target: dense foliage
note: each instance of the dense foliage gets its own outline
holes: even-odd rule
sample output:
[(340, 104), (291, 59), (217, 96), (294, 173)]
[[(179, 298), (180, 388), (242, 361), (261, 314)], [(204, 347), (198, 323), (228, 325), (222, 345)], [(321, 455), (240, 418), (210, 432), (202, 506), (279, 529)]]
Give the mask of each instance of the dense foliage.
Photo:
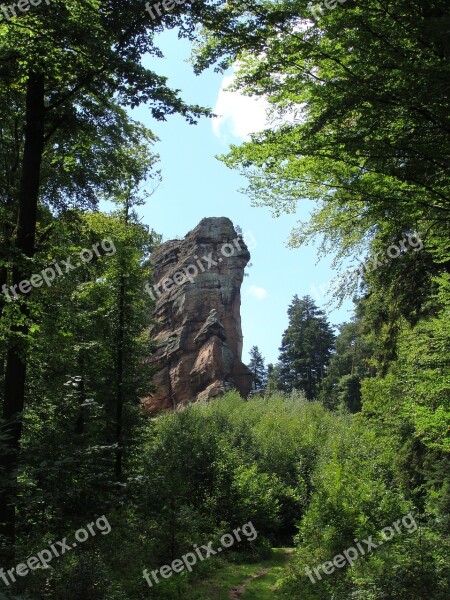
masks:
[[(354, 295), (356, 302), (355, 320), (341, 327), (320, 393), (320, 400), (331, 409), (358, 412), (353, 421), (374, 429), (394, 465), (387, 480), (381, 464), (370, 486), (364, 487), (377, 458), (356, 457), (344, 441), (329, 458), (318, 484), (318, 500), (311, 503), (311, 518), (300, 525), (298, 570), (293, 571), (289, 584), (292, 594), (313, 598), (445, 598), (448, 594), (448, 518), (450, 502), (448, 436), (450, 419), (449, 356), (450, 249), (448, 241), (450, 205), (449, 171), (450, 157), (448, 5), (444, 0), (409, 2), (368, 0), (317, 4), (310, 8), (306, 1), (235, 3), (222, 17), (227, 24), (219, 33), (209, 26), (195, 56), (199, 70), (221, 58), (223, 68), (234, 62), (236, 73), (234, 88), (247, 95), (267, 98), (271, 107), (271, 126), (222, 157), (227, 166), (238, 169), (249, 179), (248, 193), (256, 205), (270, 206), (275, 215), (294, 212), (303, 197), (316, 200), (310, 221), (299, 224), (292, 232), (291, 243), (296, 247), (322, 237), (322, 252), (334, 252), (338, 268), (346, 258), (357, 262), (357, 271), (337, 274), (336, 299)], [(376, 500), (369, 518), (361, 502), (384, 484), (391, 493), (402, 492), (417, 512), (421, 533), (400, 543), (391, 556), (378, 552), (354, 566), (313, 585), (302, 570), (306, 560), (336, 554), (335, 539), (345, 548), (337, 530), (348, 528), (349, 535), (360, 534), (356, 520), (364, 523), (382, 510), (383, 500)], [(362, 487), (352, 486), (347, 510), (341, 481), (348, 469), (360, 477)], [(344, 498), (334, 498), (332, 480)], [(271, 380), (278, 380), (275, 366)]]
[[(250, 561), (270, 553), (270, 546), (296, 544), (295, 556), (272, 592), (280, 598), (314, 600), (447, 600), (450, 587), (450, 481), (449, 464), (450, 382), (450, 139), (449, 4), (443, 0), (349, 0), (308, 8), (308, 0), (263, 0), (178, 3), (158, 21), (145, 20), (144, 3), (126, 0), (53, 2), (0, 23), (0, 159), (0, 371), (2, 418), (0, 425), (0, 569), (10, 568), (104, 514), (111, 528), (7, 586), (0, 570), (0, 597), (28, 600), (97, 600), (190, 599), (193, 582), (220, 567), (221, 561)], [(162, 58), (153, 36), (165, 27), (178, 29), (181, 36), (199, 41), (193, 55), (197, 72), (215, 63), (219, 70), (235, 64), (235, 90), (268, 100), (272, 125), (221, 158), (226, 165), (241, 170), (249, 180), (248, 194), (257, 205), (269, 206), (275, 214), (292, 213), (304, 198), (316, 201), (310, 220), (294, 227), (290, 244), (295, 247), (320, 238), (323, 252), (333, 251), (337, 270), (345, 259), (358, 264), (357, 273), (341, 274), (335, 298), (354, 297), (356, 314), (334, 334), (325, 315), (309, 297), (292, 299), (278, 363), (267, 368), (257, 347), (252, 347), (251, 364), (256, 391), (267, 384), (270, 394), (245, 400), (232, 392), (210, 404), (201, 403), (149, 419), (141, 413), (138, 401), (151, 386), (150, 300), (143, 287), (152, 273), (148, 258), (160, 237), (140, 224), (134, 207), (140, 203), (139, 185), (157, 176), (153, 133), (131, 119), (125, 109), (146, 103), (155, 120), (177, 112), (191, 124), (209, 110), (185, 103), (160, 74), (142, 66), (142, 57)], [(153, 569), (250, 521), (258, 531), (257, 539), (235, 543), (229, 551), (150, 588), (143, 577), (143, 568)], [(330, 569), (331, 560), (372, 535), (374, 551), (359, 554), (353, 564)], [(116, 202), (117, 210), (108, 214), (97, 211), (100, 199)], [(382, 530), (396, 524), (394, 535), (380, 544)]]
[[(446, 599), (448, 580), (448, 510), (442, 493), (444, 461), (435, 450), (434, 466), (418, 444), (405, 444), (400, 433), (395, 436), (361, 414), (354, 416), (330, 412), (318, 402), (311, 402), (299, 395), (281, 395), (244, 401), (235, 393), (229, 393), (218, 402), (197, 405), (138, 424), (138, 434), (128, 452), (126, 481), (117, 489), (111, 477), (113, 465), (110, 448), (93, 446), (86, 435), (76, 443), (75, 433), (66, 430), (64, 455), (57, 437), (62, 435), (60, 406), (49, 424), (37, 410), (31, 413), (26, 430), (39, 432), (39, 439), (27, 441), (27, 449), (33, 449), (34, 460), (23, 479), (23, 490), (32, 491), (33, 501), (24, 505), (19, 557), (26, 557), (44, 546), (42, 540), (59, 539), (85, 524), (88, 508), (95, 501), (96, 513), (107, 514), (112, 531), (57, 560), (49, 571), (39, 570), (21, 584), (37, 599), (91, 598), (97, 600), (155, 598), (190, 598), (190, 587), (197, 578), (213, 574), (223, 560), (248, 561), (267, 554), (271, 546), (287, 545), (294, 536), (300, 550), (277, 588), (277, 597), (327, 598), (332, 594), (341, 599), (352, 597), (416, 599)], [(251, 521), (258, 533), (257, 539), (236, 544), (223, 555), (196, 565), (191, 574), (183, 573), (149, 589), (142, 575), (143, 568), (152, 569), (171, 562), (201, 543), (217, 542), (221, 535)], [(371, 535), (377, 543), (382, 529), (411, 513), (413, 517), (389, 542), (356, 560), (352, 568), (345, 568), (312, 584), (305, 571), (320, 565)], [(102, 409), (93, 402), (86, 421), (91, 437), (100, 424), (94, 417)]]

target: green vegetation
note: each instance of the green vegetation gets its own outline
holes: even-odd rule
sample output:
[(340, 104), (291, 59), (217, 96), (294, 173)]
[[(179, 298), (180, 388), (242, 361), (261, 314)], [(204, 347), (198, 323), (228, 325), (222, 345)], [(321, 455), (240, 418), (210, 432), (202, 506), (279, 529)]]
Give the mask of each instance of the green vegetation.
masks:
[[(53, 559), (51, 565), (6, 583), (0, 570), (0, 597), (18, 600), (119, 600), (221, 598), (266, 567), (269, 571), (249, 582), (241, 597), (313, 600), (447, 600), (450, 587), (450, 243), (449, 1), (445, 0), (348, 0), (312, 19), (306, 0), (203, 1), (177, 5), (158, 22), (145, 21), (143, 4), (133, 1), (54, 0), (0, 24), (1, 171), (0, 176), (0, 485), (0, 569), (13, 567), (104, 514), (113, 528)], [(153, 344), (149, 331), (152, 304), (143, 287), (151, 276), (150, 256), (161, 237), (140, 224), (135, 208), (143, 201), (139, 186), (159, 179), (154, 133), (130, 118), (126, 109), (145, 103), (156, 120), (178, 113), (191, 124), (210, 110), (185, 103), (161, 75), (142, 66), (143, 58), (162, 59), (154, 37), (166, 27), (178, 29), (181, 36), (196, 42), (193, 60), (197, 73), (213, 64), (220, 70), (236, 64), (236, 90), (269, 100), (274, 124), (222, 157), (223, 163), (244, 173), (253, 203), (292, 215), (304, 197), (315, 202), (310, 220), (296, 225), (290, 238), (292, 247), (320, 240), (322, 253), (333, 252), (336, 270), (348, 261), (358, 268), (358, 277), (342, 278), (334, 299), (354, 298), (356, 314), (334, 334), (325, 315), (309, 297), (293, 297), (277, 365), (268, 365), (268, 395), (244, 400), (232, 391), (211, 404), (200, 403), (149, 419), (140, 412), (140, 399), (151, 388), (152, 372), (147, 363)], [(237, 541), (228, 551), (149, 588), (142, 570), (158, 568), (250, 521), (258, 531), (257, 539)], [(380, 532), (411, 513), (418, 528), (403, 530), (354, 562), (313, 582), (307, 573), (370, 536), (379, 541)], [(80, 268), (55, 269), (101, 240), (107, 243)], [(251, 364), (256, 388), (264, 387), (266, 376), (262, 354), (253, 346)], [(33, 276), (51, 268), (52, 285), (30, 285)], [(117, 209), (107, 215), (98, 211), (99, 200), (113, 201)], [(270, 548), (297, 546), (291, 561)]]
[[(249, 583), (243, 598), (276, 592), (278, 598), (325, 598), (332, 593), (343, 599), (364, 592), (368, 597), (423, 598), (426, 589), (429, 598), (445, 599), (448, 581), (445, 490), (439, 482), (446, 465), (435, 449), (433, 469), (419, 471), (414, 445), (384, 432), (384, 425), (361, 414), (339, 414), (328, 411), (320, 402), (310, 402), (298, 394), (272, 396), (244, 401), (235, 393), (229, 393), (219, 401), (209, 404), (200, 403), (138, 425), (139, 434), (126, 463), (128, 478), (117, 490), (108, 473), (107, 449), (67, 447), (66, 454), (61, 457), (55, 429), (40, 429), (40, 438), (28, 442), (37, 456), (21, 484), (33, 494), (23, 504), (19, 556), (26, 556), (43, 548), (42, 540), (62, 538), (85, 524), (86, 504), (94, 502), (107, 515), (112, 527), (111, 533), (61, 557), (49, 573), (39, 570), (25, 581), (32, 598), (60, 600), (68, 598), (67, 589), (77, 588), (73, 599), (84, 596), (100, 600), (146, 598), (193, 598), (220, 598), (266, 567), (270, 573)], [(149, 588), (143, 577), (143, 569), (157, 569), (210, 540), (216, 548), (222, 535), (251, 521), (259, 535), (252, 542), (244, 538), (222, 553), (196, 564), (190, 574), (185, 570)], [(357, 559), (352, 568), (341, 569), (312, 585), (304, 570), (318, 566), (354, 545), (354, 539), (379, 538), (381, 530), (412, 511), (419, 529), (406, 529), (371, 553)], [(286, 566), (279, 554), (270, 556), (270, 548), (288, 544), (294, 538), (299, 548)], [(43, 477), (43, 456), (50, 462), (54, 497), (43, 500), (49, 481)], [(84, 484), (84, 495), (80, 497), (78, 476), (81, 467), (92, 482), (92, 490)], [(26, 433), (37, 429), (43, 415), (35, 412)], [(95, 422), (87, 420), (88, 430), (95, 432)], [(80, 583), (80, 574), (87, 570), (89, 576)], [(40, 504), (46, 511), (38, 521)], [(66, 513), (57, 512), (66, 505)], [(33, 529), (25, 527), (32, 520)]]
[(248, 563), (242, 562), (225, 562), (218, 566), (211, 577), (193, 585), (190, 589), (190, 597), (194, 600), (230, 600), (230, 591), (240, 589), (238, 598), (245, 600), (265, 600), (269, 598), (277, 597), (276, 587), (278, 580), (283, 573), (291, 549), (281, 548), (273, 548), (271, 554), (268, 558)]

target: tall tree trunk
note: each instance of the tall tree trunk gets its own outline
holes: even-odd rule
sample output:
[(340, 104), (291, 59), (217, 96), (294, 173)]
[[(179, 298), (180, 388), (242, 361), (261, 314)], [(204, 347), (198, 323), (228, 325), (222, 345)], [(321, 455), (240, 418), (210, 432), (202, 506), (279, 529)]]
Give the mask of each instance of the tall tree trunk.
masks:
[(78, 404), (79, 402), (78, 414), (75, 426), (75, 433), (78, 435), (83, 435), (85, 428), (85, 424), (84, 405), (86, 398), (85, 388), (84, 369), (84, 360), (83, 353), (84, 349), (82, 347), (78, 357), (78, 361), (80, 376), (80, 380), (78, 384)]
[[(27, 81), (25, 137), (19, 200), (17, 229), (15, 245), (17, 253), (12, 270), (12, 284), (17, 285), (23, 280), (29, 278), (24, 257), (30, 258), (34, 256), (40, 173), (44, 143), (44, 75), (31, 72)], [(22, 413), (24, 405), (26, 366), (26, 348), (18, 342), (19, 337), (28, 334), (28, 328), (24, 325), (12, 328), (6, 361), (3, 418), (5, 422), (5, 433), (7, 438), (3, 445), (0, 461), (5, 488), (0, 491), (0, 533), (5, 536), (9, 549), (6, 553), (6, 559), (14, 558), (15, 534), (15, 515), (17, 494), (15, 477), (22, 430)], [(21, 313), (27, 318), (26, 302), (20, 305)]]
[(115, 467), (115, 472), (118, 479), (122, 479), (123, 445), (123, 406), (124, 402), (123, 395), (123, 379), (124, 367), (123, 363), (124, 355), (125, 303), (125, 277), (121, 273), (119, 288), (119, 312), (118, 335), (117, 358), (117, 383), (116, 406), (116, 443), (117, 445)]
[[(123, 272), (121, 272), (119, 283), (118, 328), (117, 361), (117, 377), (116, 400), (116, 441), (117, 447), (116, 451), (115, 470), (116, 477), (120, 480), (122, 478), (123, 462), (123, 417), (124, 395), (123, 385), (124, 383), (124, 351), (125, 329), (125, 277)], [(129, 202), (127, 198), (125, 202), (125, 226), (128, 226), (129, 210)]]

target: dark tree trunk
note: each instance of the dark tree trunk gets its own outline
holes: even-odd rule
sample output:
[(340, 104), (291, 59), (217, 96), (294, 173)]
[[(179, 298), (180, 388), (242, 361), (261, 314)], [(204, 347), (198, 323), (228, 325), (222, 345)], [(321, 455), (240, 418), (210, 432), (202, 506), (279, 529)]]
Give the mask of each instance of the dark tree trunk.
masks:
[(124, 340), (125, 318), (125, 279), (123, 274), (121, 274), (119, 288), (119, 316), (117, 358), (117, 386), (116, 409), (116, 440), (117, 448), (116, 453), (115, 472), (118, 479), (122, 479), (123, 445), (123, 378), (124, 368), (123, 364), (124, 356)]
[(75, 426), (75, 433), (78, 435), (83, 435), (85, 428), (84, 404), (86, 399), (85, 387), (84, 372), (84, 360), (82, 352), (85, 350), (81, 349), (79, 354), (78, 361), (80, 373), (80, 380), (78, 384), (78, 401), (79, 403), (78, 414)]
[[(116, 451), (115, 470), (116, 477), (120, 480), (122, 478), (123, 464), (123, 417), (124, 395), (124, 351), (125, 329), (125, 277), (123, 271), (120, 276), (119, 289), (118, 320), (117, 368), (116, 416), (116, 441), (117, 447)], [(125, 207), (125, 225), (128, 226), (129, 208), (128, 200), (126, 200)]]
[[(33, 258), (35, 250), (35, 240), (40, 173), (44, 143), (44, 76), (40, 74), (30, 73), (27, 83), (25, 137), (18, 211), (17, 231), (15, 244), (17, 253), (12, 270), (12, 285), (17, 285), (23, 280), (29, 278), (24, 257)], [(0, 491), (0, 533), (4, 535), (9, 549), (6, 553), (8, 559), (14, 558), (15, 532), (16, 490), (15, 477), (22, 430), (22, 413), (24, 405), (26, 366), (26, 346), (18, 342), (19, 337), (27, 334), (29, 329), (24, 325), (12, 329), (6, 358), (3, 416), (5, 423), (4, 430), (7, 438), (3, 445), (0, 460), (5, 488)], [(27, 309), (24, 301), (20, 309), (26, 319)]]

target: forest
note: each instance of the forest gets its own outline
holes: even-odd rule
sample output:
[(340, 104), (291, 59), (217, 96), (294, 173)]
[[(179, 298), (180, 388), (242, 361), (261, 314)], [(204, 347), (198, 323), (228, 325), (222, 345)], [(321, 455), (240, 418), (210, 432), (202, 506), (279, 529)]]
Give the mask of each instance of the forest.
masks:
[[(1, 7), (0, 48), (0, 600), (266, 600), (448, 600), (450, 588), (450, 7), (446, 0), (326, 0), (315, 5), (304, 0), (169, 0), (151, 5), (143, 0), (23, 0)], [(158, 39), (169, 30), (191, 46), (190, 69), (196, 74), (234, 72), (233, 92), (267, 103), (270, 123), (217, 157), (220, 167), (240, 175), (247, 186), (239, 201), (279, 218), (291, 218), (289, 252), (298, 253), (315, 242), (319, 257), (333, 257), (332, 303), (352, 302), (353, 316), (335, 327), (326, 308), (299, 290), (284, 309), (288, 325), (279, 335), (278, 360), (267, 363), (258, 345), (252, 341), (248, 364), (253, 390), (244, 398), (233, 388), (214, 400), (190, 402), (150, 415), (142, 409), (142, 401), (155, 387), (154, 297), (146, 291), (153, 276), (153, 257), (167, 235), (139, 216), (167, 175), (160, 165), (159, 137), (132, 112), (141, 106), (156, 127), (178, 117), (183, 127), (196, 128), (214, 116), (212, 107), (185, 100), (187, 95), (171, 85)], [(305, 200), (313, 205), (308, 219), (297, 219), (296, 212)]]

